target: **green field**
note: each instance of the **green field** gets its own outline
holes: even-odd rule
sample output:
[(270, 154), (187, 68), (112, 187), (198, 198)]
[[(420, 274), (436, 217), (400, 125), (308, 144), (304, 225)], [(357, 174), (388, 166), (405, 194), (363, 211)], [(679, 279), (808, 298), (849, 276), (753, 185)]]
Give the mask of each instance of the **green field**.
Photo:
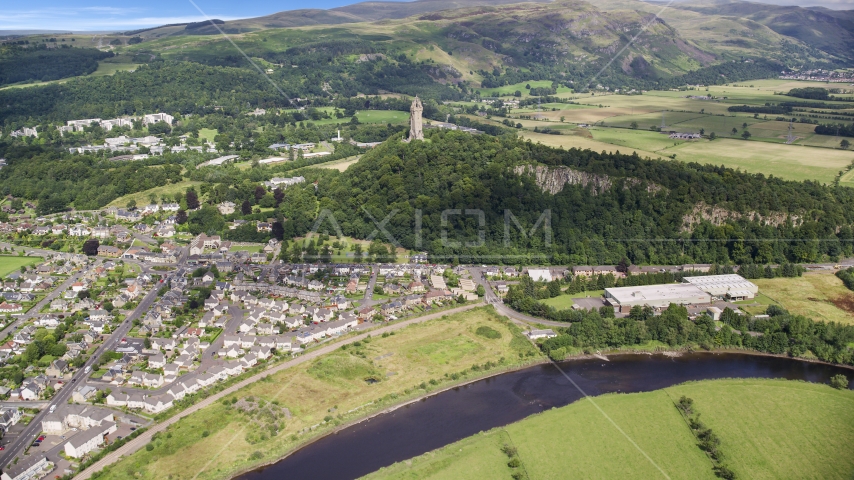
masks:
[(28, 267), (42, 263), (44, 259), (41, 257), (35, 257), (27, 256), (29, 257), (9, 256), (0, 256), (0, 278), (3, 278), (15, 271), (19, 271), (22, 266), (26, 266)]
[(75, 78), (90, 77), (109, 76), (121, 71), (130, 71), (134, 70), (140, 66), (140, 64), (126, 63), (110, 63), (102, 61), (98, 64), (96, 71), (88, 75), (70, 77), (46, 82), (38, 81), (24, 84), (12, 85), (0, 88), (0, 90), (11, 88), (19, 88), (35, 86), (41, 86), (56, 83), (63, 83)]
[[(553, 81), (547, 80), (540, 80), (538, 81), (527, 81), (495, 88), (482, 88), (478, 89), (483, 97), (494, 96), (496, 93), (500, 96), (512, 96), (516, 91), (520, 91), (523, 97), (529, 96), (529, 90), (525, 88), (527, 84), (534, 88), (538, 88), (551, 87)], [(565, 93), (571, 93), (572, 89), (562, 86), (556, 89), (558, 94)]]
[(178, 193), (185, 193), (188, 187), (197, 187), (204, 182), (185, 180), (180, 182), (150, 189), (144, 191), (126, 195), (113, 200), (108, 206), (125, 207), (132, 198), (138, 206), (143, 206), (149, 204), (151, 200), (151, 195), (154, 195), (158, 203), (163, 195), (172, 196)]
[(199, 139), (205, 139), (209, 143), (214, 144), (214, 139), (218, 132), (216, 129), (205, 128), (201, 128), (199, 131)]
[(779, 304), (794, 314), (804, 315), (817, 321), (833, 321), (845, 324), (854, 324), (854, 292), (847, 289), (839, 278), (830, 273), (808, 273), (801, 277), (791, 278), (755, 279), (750, 281), (759, 286), (760, 292)]
[[(288, 417), (249, 416), (219, 402), (189, 416), (152, 442), (153, 450), (142, 449), (116, 463), (102, 479), (143, 479), (188, 478), (211, 479), (232, 478), (236, 472), (280, 457), (302, 443), (347, 421), (450, 384), (453, 380), (445, 376), (468, 370), (467, 376), (483, 375), (483, 370), (471, 371), (472, 365), (498, 361), (502, 357), (510, 359), (507, 366), (519, 361), (519, 353), (536, 355), (535, 349), (516, 326), (485, 307), (409, 326), (386, 338), (376, 337), (369, 342), (351, 346), (271, 375), (269, 381), (256, 382), (233, 396), (239, 399), (263, 400), (266, 405), (289, 409)], [(475, 332), (482, 326), (486, 326), (500, 333), (500, 338), (487, 338)]]
[[(370, 479), (397, 479), (508, 478), (513, 471), (523, 470), (529, 479), (586, 478), (656, 478), (715, 479), (710, 460), (696, 445), (696, 439), (673, 403), (683, 395), (692, 398), (703, 422), (720, 437), (725, 463), (742, 479), (809, 478), (850, 478), (854, 472), (854, 458), (849, 447), (854, 440), (854, 392), (836, 390), (824, 385), (782, 380), (736, 379), (693, 382), (647, 393), (606, 395), (542, 413), (508, 426), (473, 436), (443, 448), (380, 470), (366, 477)], [(512, 470), (507, 466), (508, 458), (501, 450), (506, 444), (517, 448), (521, 466)]]
[(548, 299), (542, 300), (542, 303), (554, 307), (559, 310), (567, 309), (571, 308), (574, 303), (573, 299), (591, 297), (593, 298), (600, 297), (604, 294), (604, 290), (600, 290), (596, 291), (589, 291), (572, 294), (564, 294)]

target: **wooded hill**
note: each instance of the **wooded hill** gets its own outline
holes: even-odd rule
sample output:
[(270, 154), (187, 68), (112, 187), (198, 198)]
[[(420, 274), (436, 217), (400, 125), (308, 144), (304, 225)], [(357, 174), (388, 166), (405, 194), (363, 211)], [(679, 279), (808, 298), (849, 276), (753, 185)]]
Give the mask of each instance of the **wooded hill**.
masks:
[[(287, 233), (300, 236), (313, 226), (318, 209), (328, 209), (336, 215), (344, 234), (365, 239), (375, 228), (362, 208), (379, 220), (396, 210), (385, 228), (406, 248), (423, 249), (437, 255), (478, 263), (481, 257), (507, 255), (506, 262), (516, 264), (541, 259), (558, 264), (615, 264), (624, 256), (636, 264), (723, 263), (758, 263), (807, 262), (851, 253), (854, 216), (854, 189), (823, 186), (812, 182), (790, 182), (711, 166), (642, 159), (635, 155), (597, 153), (587, 150), (558, 150), (509, 137), (473, 136), (457, 132), (431, 131), (426, 142), (387, 142), (369, 153), (343, 174), (320, 179), (316, 199), (309, 190), (289, 189), (287, 193), (299, 207), (285, 212)], [(552, 246), (547, 246), (541, 229), (526, 239), (511, 222), (510, 246), (504, 246), (505, 209), (509, 209), (526, 231), (532, 228), (545, 210), (551, 210)], [(473, 215), (451, 215), (443, 228), (442, 211), (476, 209), (484, 212), (485, 243), (481, 246), (449, 246), (441, 241), (443, 229), (451, 241), (478, 243), (478, 218)], [(553, 194), (545, 192), (525, 167), (536, 164), (554, 173), (552, 180), (572, 177)], [(415, 210), (422, 210), (422, 245), (417, 246)], [(718, 215), (692, 221), (687, 219), (704, 215), (704, 205), (716, 205)], [(334, 230), (327, 222), (322, 228), (334, 234)]]

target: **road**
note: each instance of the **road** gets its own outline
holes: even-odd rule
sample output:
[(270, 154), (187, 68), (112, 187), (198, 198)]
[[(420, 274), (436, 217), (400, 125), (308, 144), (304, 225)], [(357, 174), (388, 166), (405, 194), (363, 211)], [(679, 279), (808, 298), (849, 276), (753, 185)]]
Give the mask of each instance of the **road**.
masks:
[[(158, 285), (153, 285), (150, 292), (144, 297), (137, 307), (97, 350), (91, 355), (82, 368), (78, 369), (73, 376), (71, 382), (67, 383), (65, 387), (59, 390), (50, 401), (50, 405), (63, 405), (67, 403), (78, 383), (82, 384), (91, 373), (91, 368), (105, 351), (115, 348), (122, 338), (126, 336), (132, 325), (134, 319), (138, 318), (141, 314), (147, 311), (157, 298)], [(42, 430), (41, 422), (46, 414), (50, 413), (48, 408), (38, 413), (20, 435), (7, 446), (0, 456), (0, 465), (6, 465), (17, 456), (21, 455), (27, 446), (31, 444)]]
[(43, 308), (55, 299), (63, 292), (65, 291), (85, 273), (87, 269), (83, 269), (67, 278), (64, 282), (54, 289), (33, 307), (29, 309), (27, 313), (17, 316), (16, 319), (0, 332), (0, 339), (5, 339), (8, 335), (12, 333), (24, 322), (38, 315)]
[(371, 306), (377, 303), (377, 302), (373, 300), (373, 291), (375, 286), (377, 282), (378, 268), (372, 268), (372, 273), (367, 285), (365, 293), (361, 307)]
[(505, 305), (500, 297), (495, 293), (490, 284), (485, 278), (482, 269), (478, 267), (467, 268), (471, 274), (474, 281), (478, 284), (484, 286), (485, 291), (484, 300), (486, 303), (492, 305), (498, 313), (511, 319), (530, 324), (537, 324), (547, 326), (565, 328), (569, 327), (571, 324), (567, 322), (557, 322), (534, 317), (520, 313)]
[(365, 339), (368, 335), (377, 336), (387, 332), (396, 331), (411, 325), (439, 318), (444, 315), (449, 315), (469, 310), (484, 305), (484, 303), (477, 303), (398, 322), (318, 348), (281, 364), (269, 367), (261, 372), (243, 380), (224, 390), (212, 395), (183, 411), (152, 427), (94, 464), (76, 476), (76, 480), (87, 480), (96, 472), (117, 461), (123, 456), (127, 456), (144, 447), (156, 433), (163, 431), (168, 427), (181, 419), (206, 407), (213, 404), (247, 386), (260, 380), (265, 376), (299, 365), (340, 348), (341, 346)]

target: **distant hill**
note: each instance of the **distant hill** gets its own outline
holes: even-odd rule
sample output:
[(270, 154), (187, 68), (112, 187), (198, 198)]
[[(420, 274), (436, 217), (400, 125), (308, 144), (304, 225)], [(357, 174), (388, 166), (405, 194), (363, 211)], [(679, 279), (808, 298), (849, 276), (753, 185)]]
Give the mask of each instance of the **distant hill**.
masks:
[(834, 10), (818, 7), (779, 6), (752, 2), (723, 0), (718, 2), (699, 2), (677, 3), (673, 5), (674, 8), (694, 11), (706, 15), (733, 17), (750, 20), (766, 26), (779, 34), (801, 41), (810, 46), (830, 54), (850, 60), (854, 59), (854, 10)]

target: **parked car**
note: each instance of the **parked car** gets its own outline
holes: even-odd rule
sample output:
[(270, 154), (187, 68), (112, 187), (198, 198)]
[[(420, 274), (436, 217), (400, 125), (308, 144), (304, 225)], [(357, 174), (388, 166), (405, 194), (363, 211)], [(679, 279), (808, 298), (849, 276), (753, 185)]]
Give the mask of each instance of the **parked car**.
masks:
[(46, 437), (43, 435), (42, 435), (38, 437), (37, 441), (42, 442), (40, 441), (44, 441)]

